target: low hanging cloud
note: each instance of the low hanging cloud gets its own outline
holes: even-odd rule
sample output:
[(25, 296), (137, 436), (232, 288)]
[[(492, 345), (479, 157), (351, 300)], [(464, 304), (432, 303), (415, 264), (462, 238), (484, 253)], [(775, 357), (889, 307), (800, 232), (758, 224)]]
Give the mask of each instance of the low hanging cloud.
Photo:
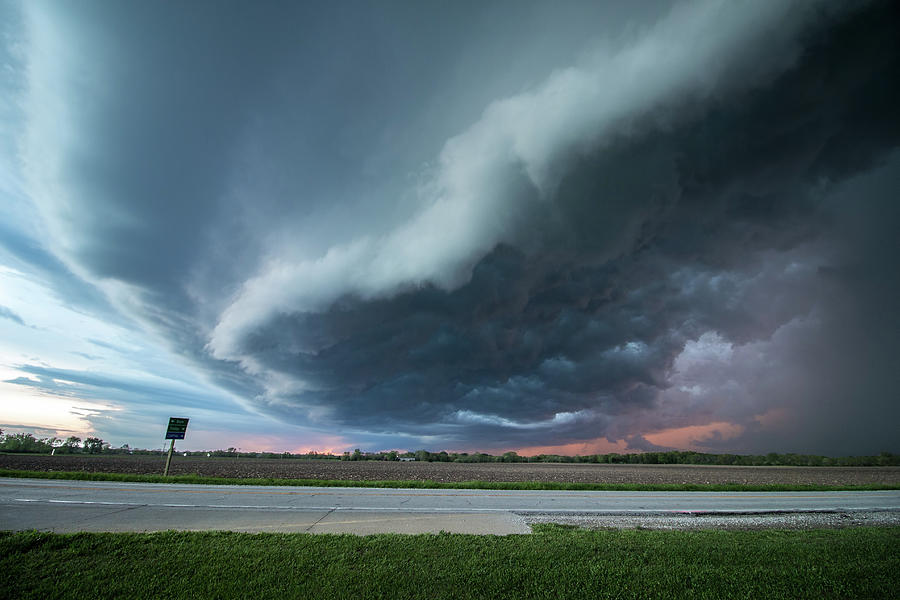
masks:
[[(255, 187), (239, 176), (248, 138), (279, 147), (280, 140), (252, 116), (279, 103), (263, 93), (279, 78), (260, 66), (278, 63), (279, 28), (268, 45), (231, 30), (241, 19), (225, 13), (224, 30), (241, 41), (235, 53), (240, 85), (212, 64), (212, 84), (169, 75), (168, 82), (183, 86), (185, 107), (169, 105), (166, 89), (109, 90), (89, 112), (79, 100), (99, 92), (79, 92), (77, 52), (64, 67), (47, 59), (54, 44), (104, 28), (29, 10), (34, 48), (27, 94), (76, 130), (60, 137), (42, 112), (29, 121), (22, 154), (33, 194), (60, 240), (56, 250), (71, 268), (106, 287), (121, 306), (156, 329), (215, 382), (244, 394), (248, 404), (278, 419), (379, 440), (401, 439), (447, 449), (493, 449), (609, 442), (646, 450), (673, 443), (726, 450), (877, 451), (892, 443), (896, 405), (898, 279), (889, 257), (898, 255), (893, 228), (900, 223), (891, 195), (899, 168), (897, 7), (887, 1), (862, 4), (709, 1), (677, 4), (655, 24), (623, 38), (594, 45), (577, 64), (546, 74), (525, 92), (489, 103), (477, 122), (445, 142), (437, 158), (392, 192), (406, 201), (380, 200), (389, 216), (367, 228), (366, 216), (303, 207), (303, 192), (289, 211), (267, 196), (274, 183), (260, 184), (256, 209), (245, 204)], [(227, 45), (202, 33), (144, 57), (148, 72), (178, 55)], [(131, 122), (167, 123), (179, 136), (136, 130), (144, 152), (127, 152)], [(331, 245), (283, 234), (290, 226), (339, 232)], [(98, 148), (81, 148), (77, 127), (106, 120)], [(139, 117), (126, 102), (139, 98), (150, 112)], [(127, 51), (101, 74), (130, 65)], [(186, 142), (183, 151), (167, 154), (173, 139)], [(196, 116), (212, 102), (216, 113)]]
[[(236, 299), (223, 313), (209, 343), (215, 357), (237, 359), (241, 337), (279, 313), (318, 313), (343, 295), (352, 294), (367, 300), (392, 295), (402, 288), (431, 284), (449, 292), (469, 280), (473, 265), (500, 243), (529, 247), (529, 234), (540, 226), (534, 222), (546, 217), (562, 178), (580, 157), (616, 143), (617, 138), (639, 136), (642, 129), (674, 126), (690, 117), (689, 104), (704, 104), (744, 88), (762, 85), (795, 61), (800, 49), (795, 36), (812, 15), (814, 6), (767, 3), (737, 7), (708, 2), (676, 7), (665, 19), (622, 50), (597, 52), (583, 65), (556, 71), (536, 90), (491, 104), (477, 123), (445, 144), (432, 179), (421, 187), (423, 209), (389, 233), (377, 238), (365, 237), (305, 260), (273, 258), (260, 274), (245, 283)], [(610, 230), (628, 222), (628, 216), (611, 209), (606, 217), (614, 221)], [(631, 198), (636, 220), (650, 198)], [(619, 250), (614, 237), (607, 242), (611, 254)], [(528, 249), (535, 252), (547, 249), (539, 244)], [(762, 55), (754, 49), (765, 44), (767, 51)]]

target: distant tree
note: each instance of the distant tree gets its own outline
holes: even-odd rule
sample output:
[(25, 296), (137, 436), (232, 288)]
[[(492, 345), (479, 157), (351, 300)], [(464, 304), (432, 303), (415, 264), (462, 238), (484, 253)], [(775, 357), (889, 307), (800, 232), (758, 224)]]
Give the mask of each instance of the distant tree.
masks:
[(70, 436), (58, 446), (56, 452), (59, 454), (69, 454), (79, 452), (81, 451), (81, 438), (74, 436)]
[(516, 452), (512, 451), (508, 451), (503, 454), (501, 458), (501, 462), (520, 462), (520, 458)]
[(38, 453), (48, 452), (52, 449), (47, 439), (36, 439), (32, 434), (24, 433), (10, 434), (3, 436), (0, 442), (0, 450), (9, 452)]
[(89, 437), (84, 440), (84, 450), (88, 453), (93, 454), (97, 454), (102, 453), (105, 443), (103, 440), (97, 437)]

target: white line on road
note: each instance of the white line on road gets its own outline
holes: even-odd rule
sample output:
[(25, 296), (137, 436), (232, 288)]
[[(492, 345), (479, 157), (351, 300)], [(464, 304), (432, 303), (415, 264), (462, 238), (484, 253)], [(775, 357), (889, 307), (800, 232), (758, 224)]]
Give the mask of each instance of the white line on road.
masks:
[[(188, 508), (234, 510), (270, 510), (304, 512), (333, 511), (353, 512), (442, 513), (472, 513), (553, 514), (629, 515), (640, 514), (756, 514), (789, 513), (827, 513), (849, 511), (858, 509), (836, 507), (824, 509), (809, 508), (797, 509), (736, 509), (598, 509), (507, 508), (422, 508), (388, 507), (297, 506), (275, 505), (218, 505), (151, 503), (126, 503), (91, 501), (79, 501), (46, 499), (24, 499), (18, 498), (14, 501), (33, 503), (54, 503), (76, 505), (126, 506), (154, 508)], [(866, 507), (866, 512), (896, 512), (896, 508), (886, 507)]]

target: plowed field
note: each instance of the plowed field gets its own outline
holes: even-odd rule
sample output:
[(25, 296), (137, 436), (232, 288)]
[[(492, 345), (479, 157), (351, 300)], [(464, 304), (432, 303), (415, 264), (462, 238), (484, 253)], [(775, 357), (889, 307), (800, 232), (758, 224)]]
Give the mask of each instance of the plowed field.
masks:
[[(629, 465), (518, 463), (451, 463), (312, 460), (190, 457), (174, 456), (170, 471), (171, 475), (195, 475), (240, 478), (274, 478), (352, 480), (430, 480), (442, 482), (474, 481), (520, 481), (653, 484), (665, 483), (680, 484), (787, 484), (842, 485), (883, 483), (900, 484), (900, 467), (755, 467), (668, 465)], [(0, 455), (0, 468), (46, 471), (81, 471), (115, 473), (162, 474), (165, 460), (163, 456), (66, 456)]]

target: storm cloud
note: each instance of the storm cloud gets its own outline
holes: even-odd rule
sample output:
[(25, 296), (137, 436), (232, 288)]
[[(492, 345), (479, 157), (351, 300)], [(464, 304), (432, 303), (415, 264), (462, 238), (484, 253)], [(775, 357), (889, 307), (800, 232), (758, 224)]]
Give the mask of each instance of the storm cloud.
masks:
[(587, 4), (567, 9), (548, 35), (540, 5), (366, 6), (352, 3), (336, 6), (100, 3), (90, 8), (32, 3), (22, 6), (20, 163), (27, 190), (47, 227), (50, 248), (67, 269), (97, 286), (119, 310), (158, 334), (203, 377), (241, 397), (247, 407), (283, 421), (389, 446), (392, 439), (439, 449), (501, 449), (605, 442), (630, 448), (699, 447), (730, 451), (876, 452), (896, 448), (900, 282), (897, 274), (900, 101), (897, 3), (735, 2), (704, 1), (649, 8), (629, 18)]

